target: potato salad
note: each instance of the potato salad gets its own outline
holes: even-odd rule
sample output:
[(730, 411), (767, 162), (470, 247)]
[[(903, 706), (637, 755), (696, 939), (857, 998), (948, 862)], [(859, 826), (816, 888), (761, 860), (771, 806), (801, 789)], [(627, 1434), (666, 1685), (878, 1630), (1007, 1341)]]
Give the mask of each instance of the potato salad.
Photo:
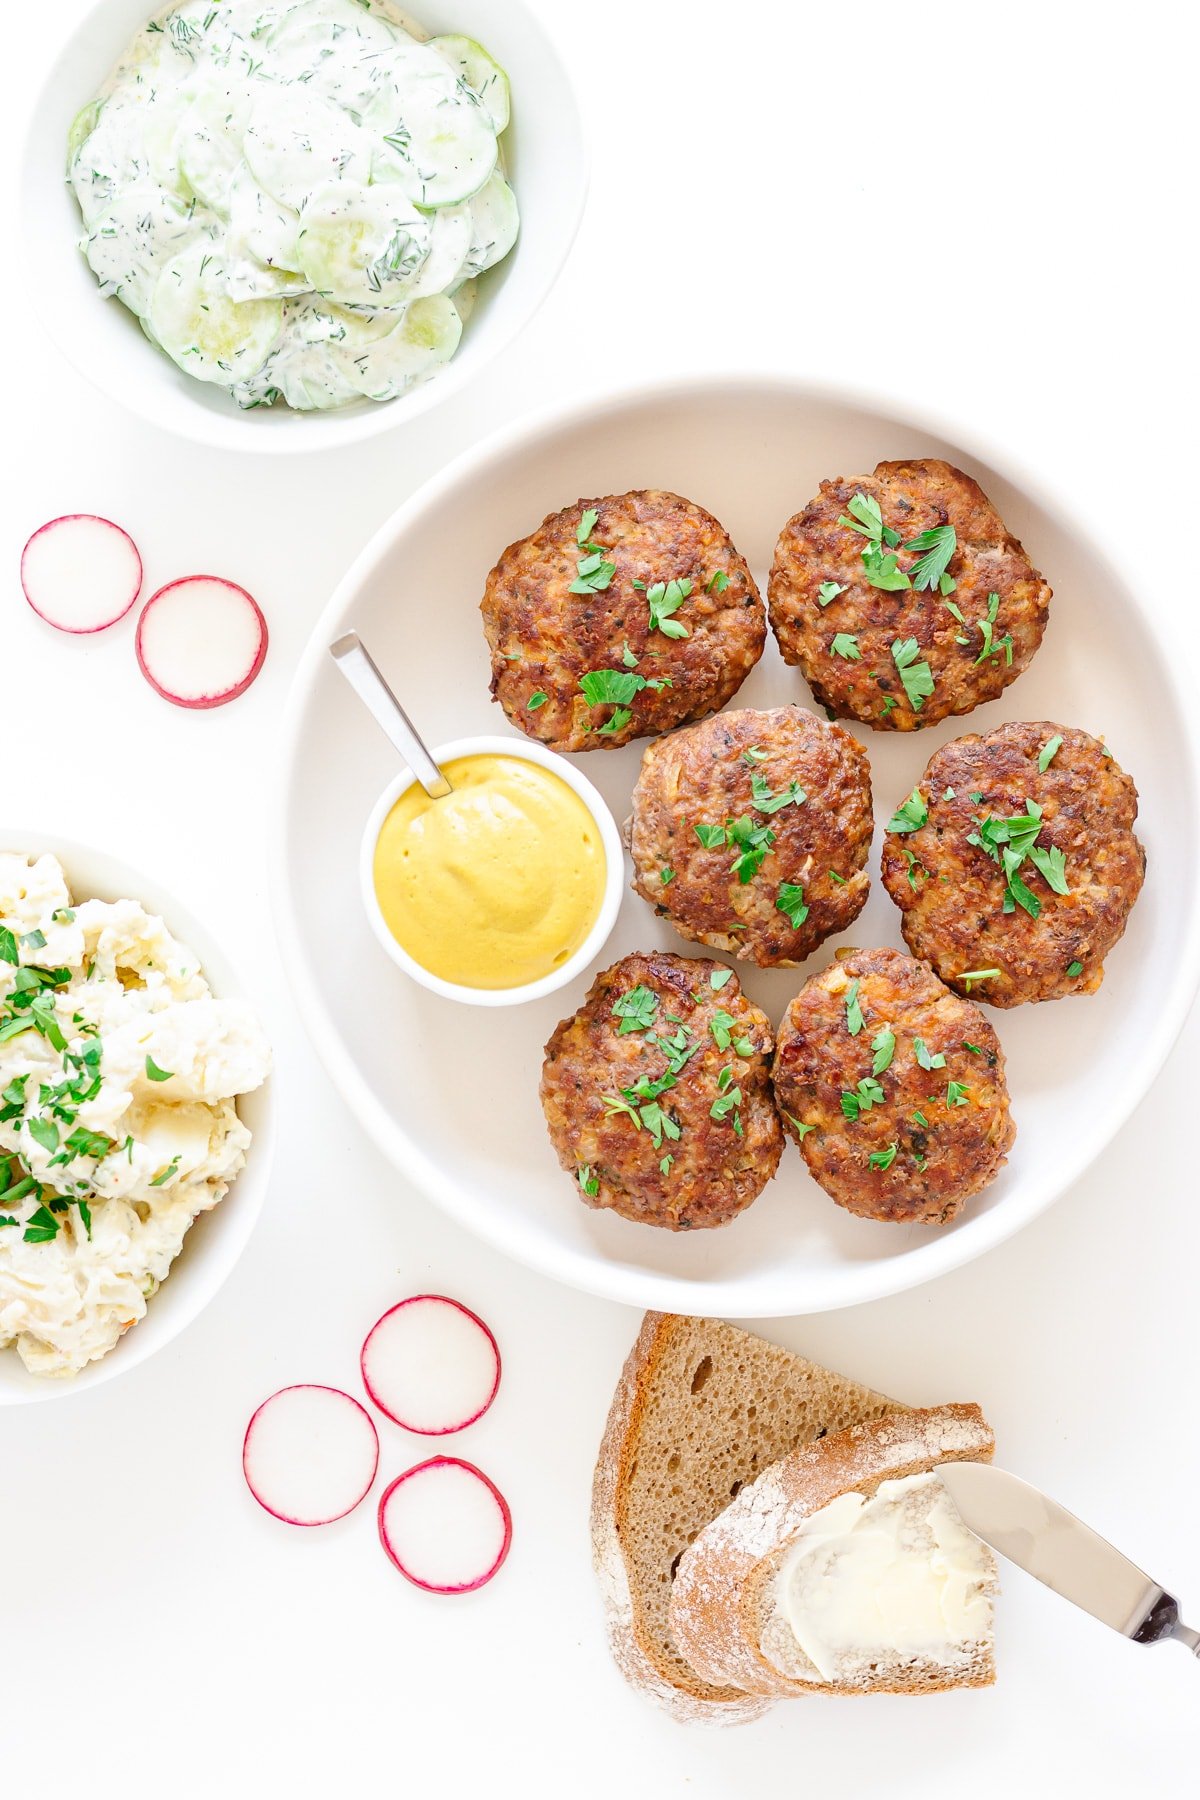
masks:
[(251, 1135), (237, 1115), (235, 1098), (260, 1086), (270, 1069), (270, 1052), (258, 1020), (247, 1002), (213, 997), (195, 956), (135, 900), (73, 902), (59, 861), (4, 853), (0, 855), (0, 1348), (14, 1345), (27, 1368), (38, 1374), (69, 1376), (106, 1353), (144, 1313), (197, 1216), (220, 1202), (244, 1162)]
[(509, 254), (518, 233), (517, 203), (503, 173), (499, 141), (509, 118), (508, 79), (480, 44), (454, 34), (426, 39), (383, 0), (186, 0), (141, 30), (101, 92), (75, 119), (68, 142), (68, 172), (86, 227), (79, 244), (102, 289), (136, 314), (146, 335), (192, 377), (228, 391), (242, 408), (284, 403), (302, 411), (392, 399), (434, 373), (457, 349), (478, 276)]

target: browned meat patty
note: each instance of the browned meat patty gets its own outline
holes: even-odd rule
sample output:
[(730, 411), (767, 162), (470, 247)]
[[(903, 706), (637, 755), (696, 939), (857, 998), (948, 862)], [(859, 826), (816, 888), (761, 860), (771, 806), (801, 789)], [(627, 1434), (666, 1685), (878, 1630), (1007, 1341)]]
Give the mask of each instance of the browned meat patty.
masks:
[(657, 952), (629, 955), (598, 976), (579, 1011), (557, 1027), (546, 1048), (540, 1092), (554, 1149), (588, 1206), (611, 1209), (628, 1219), (675, 1230), (722, 1226), (751, 1204), (777, 1169), (783, 1142), (767, 1069), (773, 1042), (768, 1018), (742, 994), (736, 975), (719, 963)]
[(893, 817), (883, 841), (883, 884), (902, 911), (902, 933), (913, 953), (927, 959), (950, 986), (1001, 1007), (1096, 991), (1103, 980), (1103, 961), (1122, 934), (1145, 877), (1145, 851), (1132, 831), (1138, 808), (1136, 786), (1098, 740), (1079, 730), (1046, 722), (1023, 722), (955, 740), (933, 755), (918, 786)]
[(837, 1203), (858, 1216), (886, 1221), (944, 1224), (997, 1175), (1015, 1138), (1004, 1071), (1004, 1057), (994, 1029), (978, 1007), (950, 992), (924, 964), (888, 947), (854, 952), (809, 980), (790, 1005), (779, 1032), (773, 1072), (775, 1091), (788, 1133), (797, 1139), (812, 1176)]
[(717, 710), (732, 697), (762, 653), (766, 632), (764, 608), (748, 567), (717, 520), (697, 504), (662, 490), (645, 490), (578, 503), (550, 516), (529, 536), (509, 546), (489, 575), (481, 608), (492, 659), (492, 691), (513, 724), (562, 752), (611, 748)]
[(789, 521), (779, 538), (769, 582), (770, 620), (785, 660), (800, 667), (818, 701), (834, 716), (855, 718), (878, 728), (910, 731), (968, 711), (1000, 694), (1028, 665), (1045, 632), (1051, 590), (973, 479), (941, 460), (881, 462), (872, 475), (823, 482), (818, 496)]
[(763, 965), (801, 963), (826, 937), (845, 929), (862, 910), (870, 884), (866, 864), (873, 826), (869, 759), (852, 735), (794, 705), (777, 709), (728, 711), (659, 740), (647, 748), (634, 794), (630, 841), (637, 889), (682, 935)]

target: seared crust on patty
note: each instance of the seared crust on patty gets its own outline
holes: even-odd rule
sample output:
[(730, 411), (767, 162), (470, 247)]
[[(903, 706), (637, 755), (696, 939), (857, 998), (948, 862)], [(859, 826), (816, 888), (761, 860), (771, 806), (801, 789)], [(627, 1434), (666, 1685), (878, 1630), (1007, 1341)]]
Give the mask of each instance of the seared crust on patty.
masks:
[[(577, 503), (547, 517), (536, 531), (507, 548), (489, 575), (481, 608), (492, 659), (492, 692), (513, 724), (556, 749), (570, 751), (616, 747), (638, 737), (657, 734), (726, 705), (761, 655), (766, 637), (765, 610), (749, 569), (716, 519), (699, 505), (670, 492), (651, 489)], [(640, 688), (620, 704), (590, 704), (579, 686), (582, 675), (612, 670), (631, 688), (637, 679), (665, 684)], [(675, 581), (691, 584), (680, 604), (666, 616), (669, 630), (652, 629), (648, 589)], [(596, 591), (571, 592), (590, 554), (601, 565), (586, 579), (608, 581)], [(589, 532), (581, 528), (588, 512), (597, 514)]]
[[(683, 936), (765, 966), (802, 962), (825, 938), (847, 928), (864, 906), (869, 885), (866, 863), (873, 829), (869, 759), (852, 735), (794, 705), (776, 709), (729, 711), (658, 740), (647, 748), (634, 794), (630, 842), (637, 889)], [(747, 819), (752, 830), (771, 832), (773, 839), (756, 868), (741, 856), (739, 842), (704, 847), (695, 828), (720, 827)]]
[[(916, 955), (926, 958), (949, 985), (1002, 1008), (1098, 990), (1105, 957), (1120, 938), (1143, 883), (1147, 856), (1133, 829), (1138, 807), (1136, 786), (1098, 740), (1083, 731), (1049, 722), (1019, 722), (956, 739), (932, 756), (919, 785), (916, 807), (905, 806), (892, 824), (927, 815), (919, 829), (885, 834), (882, 859), (883, 884), (902, 912), (902, 936)], [(1026, 816), (1029, 802), (1041, 808), (1041, 824), (1034, 843), (1036, 851), (1062, 853), (1059, 894), (1031, 855), (1015, 871), (1029, 898), (1005, 911), (1004, 845), (987, 822)], [(968, 984), (962, 974), (992, 969), (997, 973)], [(1050, 757), (1054, 738), (1063, 740)]]
[(540, 1095), (554, 1148), (587, 1205), (613, 1210), (628, 1219), (678, 1230), (724, 1225), (752, 1203), (776, 1170), (784, 1141), (767, 1070), (773, 1040), (768, 1018), (742, 994), (736, 975), (716, 962), (654, 952), (631, 954), (597, 976), (580, 1010), (557, 1027), (546, 1047)]
[[(778, 541), (769, 582), (770, 621), (785, 660), (800, 667), (817, 700), (833, 715), (858, 719), (877, 728), (910, 731), (968, 711), (1000, 694), (1030, 662), (1042, 639), (1052, 592), (973, 479), (942, 460), (880, 462), (872, 475), (822, 482), (819, 495), (787, 523)], [(884, 527), (899, 534), (900, 543), (880, 547), (907, 576), (923, 552), (903, 547), (926, 531), (953, 526), (956, 542), (946, 573), (955, 585), (950, 593), (910, 585), (893, 592), (869, 583), (863, 553), (870, 541), (863, 532), (840, 522), (857, 493), (877, 503)], [(918, 704), (910, 699), (893, 654), (894, 644), (917, 643), (909, 668), (927, 665), (934, 687)], [(828, 582), (843, 589), (822, 606), (818, 591)], [(836, 637), (845, 656), (832, 649)]]
[(773, 1070), (775, 1092), (788, 1134), (796, 1138), (813, 1178), (840, 1205), (862, 1218), (929, 1224), (945, 1224), (998, 1173), (1014, 1140), (1001, 1044), (980, 1008), (954, 994), (924, 964), (890, 948), (854, 952), (810, 979), (789, 1007), (779, 1031)]

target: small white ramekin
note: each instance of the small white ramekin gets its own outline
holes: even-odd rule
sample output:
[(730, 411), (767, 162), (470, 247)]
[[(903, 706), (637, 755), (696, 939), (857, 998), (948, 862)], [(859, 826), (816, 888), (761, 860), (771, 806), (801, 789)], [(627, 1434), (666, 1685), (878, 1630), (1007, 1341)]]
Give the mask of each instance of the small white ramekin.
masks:
[(450, 982), (428, 971), (397, 942), (384, 919), (374, 885), (374, 856), (381, 829), (397, 800), (417, 782), (407, 768), (382, 792), (367, 821), (360, 850), (359, 871), (363, 902), (376, 937), (393, 962), (414, 980), (445, 999), (486, 1007), (510, 1006), (536, 1000), (566, 985), (598, 956), (613, 928), (622, 898), (625, 877), (623, 846), (612, 814), (595, 786), (567, 759), (530, 740), (481, 734), (448, 742), (432, 751), (438, 765), (476, 754), (504, 755), (549, 769), (581, 799), (599, 830), (606, 863), (603, 899), (594, 924), (583, 944), (562, 966), (536, 981), (505, 989), (481, 989)]

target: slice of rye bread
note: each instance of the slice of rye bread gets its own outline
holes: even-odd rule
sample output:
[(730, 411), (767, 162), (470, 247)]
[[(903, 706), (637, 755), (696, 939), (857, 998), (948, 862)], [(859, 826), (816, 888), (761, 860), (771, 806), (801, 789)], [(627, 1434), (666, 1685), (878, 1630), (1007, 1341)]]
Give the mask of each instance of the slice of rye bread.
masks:
[[(670, 1603), (670, 1624), (675, 1643), (704, 1680), (737, 1683), (745, 1692), (776, 1696), (822, 1693), (911, 1693), (990, 1685), (995, 1679), (991, 1632), (950, 1661), (896, 1657), (878, 1660), (844, 1680), (826, 1682), (800, 1648), (783, 1613), (776, 1607), (776, 1576), (803, 1522), (845, 1492), (873, 1493), (880, 1483), (926, 1472), (950, 1460), (991, 1460), (995, 1438), (977, 1405), (950, 1405), (869, 1420), (789, 1454), (741, 1491), (731, 1505), (699, 1535), (680, 1563)], [(995, 1591), (995, 1564), (987, 1551), (987, 1591)]]
[(750, 1334), (718, 1321), (649, 1312), (629, 1355), (609, 1413), (594, 1478), (591, 1519), (594, 1563), (602, 1592), (611, 1652), (625, 1677), (683, 1723), (738, 1724), (758, 1717), (771, 1702), (696, 1676), (673, 1642), (667, 1613), (675, 1569), (689, 1544), (761, 1471), (792, 1449), (861, 1420), (900, 1410), (898, 1403)]

